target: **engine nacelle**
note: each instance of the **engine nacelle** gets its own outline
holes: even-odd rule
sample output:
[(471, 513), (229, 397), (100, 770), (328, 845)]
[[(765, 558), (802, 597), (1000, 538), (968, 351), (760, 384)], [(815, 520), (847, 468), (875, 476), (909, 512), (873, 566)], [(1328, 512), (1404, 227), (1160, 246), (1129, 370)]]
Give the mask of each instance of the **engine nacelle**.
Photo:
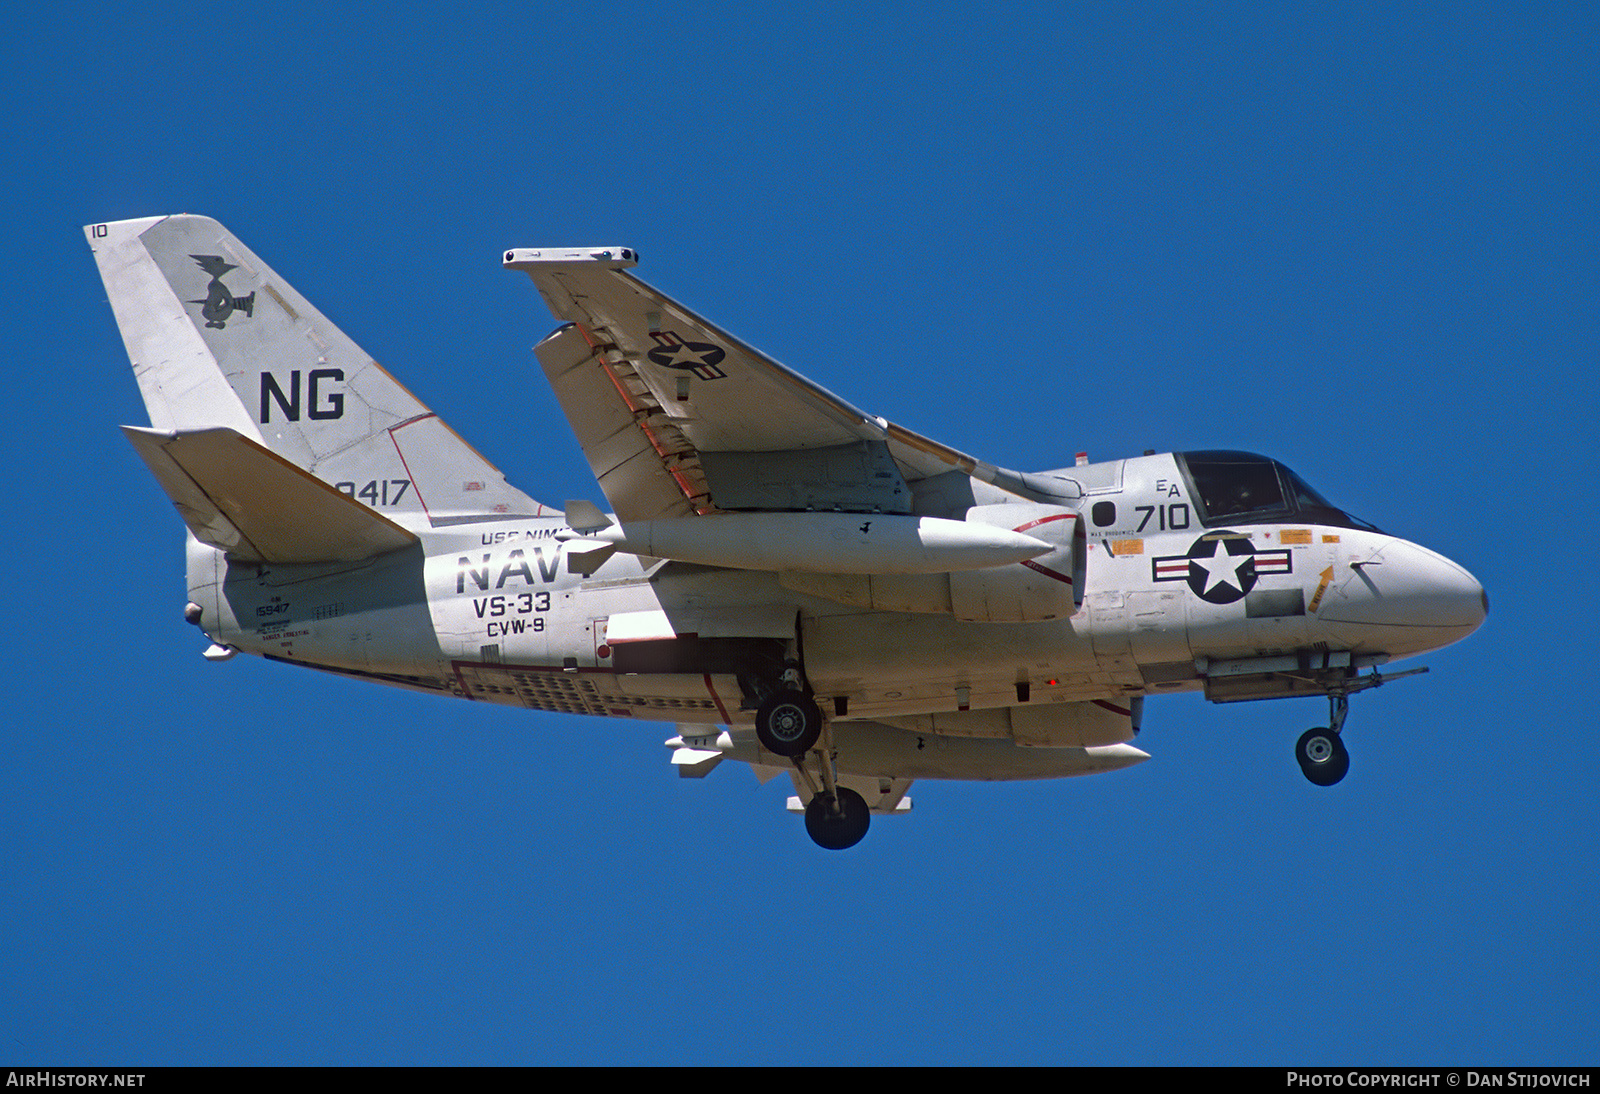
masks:
[(1036, 504), (978, 506), (968, 511), (967, 521), (1006, 527), (1052, 544), (1054, 551), (1017, 564), (948, 574), (952, 615), (966, 621), (1017, 622), (1063, 618), (1072, 615), (1082, 602), (1086, 568), (1086, 535), (1076, 511)]
[(966, 622), (1025, 622), (1070, 617), (1082, 603), (1086, 566), (1086, 539), (1079, 514), (1066, 508), (1029, 503), (976, 506), (967, 512), (966, 521), (1016, 531), (1051, 544), (1053, 551), (1021, 563), (947, 573), (925, 574), (837, 574), (786, 572), (780, 575), (783, 587), (851, 606), (886, 611), (952, 615)]

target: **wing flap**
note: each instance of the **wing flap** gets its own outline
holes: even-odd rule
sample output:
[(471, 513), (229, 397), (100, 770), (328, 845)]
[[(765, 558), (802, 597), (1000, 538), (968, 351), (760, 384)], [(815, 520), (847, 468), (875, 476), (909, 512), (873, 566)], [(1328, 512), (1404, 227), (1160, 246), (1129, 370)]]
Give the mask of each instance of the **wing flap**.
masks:
[(173, 432), (124, 426), (123, 431), (163, 487), (196, 538), (242, 561), (286, 564), (352, 561), (377, 556), (418, 542), (415, 535), (234, 430), (226, 428)]
[(707, 504), (709, 491), (697, 463), (693, 446), (674, 429), (642, 383), (631, 386), (595, 349), (577, 326), (569, 324), (536, 345), (535, 352), (604, 493), (617, 515), (626, 522), (692, 515)]

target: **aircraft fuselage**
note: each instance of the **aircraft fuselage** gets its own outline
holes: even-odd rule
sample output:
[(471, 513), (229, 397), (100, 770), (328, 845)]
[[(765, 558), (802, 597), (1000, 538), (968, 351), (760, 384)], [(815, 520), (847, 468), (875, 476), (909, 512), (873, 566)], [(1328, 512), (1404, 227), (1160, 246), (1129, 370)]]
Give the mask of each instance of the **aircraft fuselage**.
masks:
[[(1446, 645), (1475, 629), (1487, 608), (1481, 588), (1464, 570), (1424, 548), (1368, 528), (1306, 520), (1203, 522), (1204, 507), (1172, 455), (1159, 455), (1048, 472), (1085, 486), (1074, 519), (1080, 521), (1084, 584), (1070, 611), (1058, 618), (1008, 622), (969, 621), (929, 603), (909, 612), (861, 606), (830, 577), (713, 568), (616, 553), (587, 575), (576, 567), (586, 546), (561, 518), (521, 518), (491, 530), (435, 531), (418, 548), (351, 565), (288, 566), (230, 563), (215, 549), (191, 544), (191, 592), (215, 641), (251, 652), (482, 700), (555, 710), (662, 720), (749, 721), (750, 696), (740, 688), (740, 643), (781, 642), (798, 627), (808, 678), (821, 702), (849, 718), (894, 718), (1206, 689), (1226, 700), (1229, 679), (1327, 669), (1376, 665)], [(1283, 669), (1283, 659), (1314, 656), (1319, 664)], [(1265, 685), (1237, 698), (1270, 697), (1281, 692)]]

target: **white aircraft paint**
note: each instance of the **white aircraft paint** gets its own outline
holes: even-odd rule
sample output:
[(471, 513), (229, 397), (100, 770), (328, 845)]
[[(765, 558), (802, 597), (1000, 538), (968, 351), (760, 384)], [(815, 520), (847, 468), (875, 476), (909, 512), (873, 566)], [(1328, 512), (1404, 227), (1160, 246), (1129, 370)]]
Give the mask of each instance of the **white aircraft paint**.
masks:
[(1463, 639), (1487, 616), (1483, 588), (1459, 565), (1339, 511), (1275, 460), (1232, 451), (1161, 454), (1026, 474), (997, 467), (856, 409), (630, 275), (638, 255), (624, 247), (507, 250), (503, 265), (527, 274), (562, 324), (536, 351), (613, 511), (576, 501), (556, 510), (522, 493), (216, 221), (184, 215), (86, 227), (153, 424), (126, 431), (188, 524), (188, 619), (206, 634), (211, 661), (241, 651), (406, 688), (530, 708), (679, 723), (668, 744), (681, 775), (700, 778), (728, 757), (792, 776), (809, 833), (824, 847), (849, 847), (865, 834), (871, 813), (906, 812), (914, 778), (1041, 779), (1116, 770), (1149, 758), (1134, 745), (1147, 696), (1198, 689), (1217, 702), (1326, 694), (1331, 725), (1302, 735), (1295, 754), (1311, 782), (1336, 783), (1349, 767), (1341, 733), (1349, 696), (1385, 681), (1377, 667)]

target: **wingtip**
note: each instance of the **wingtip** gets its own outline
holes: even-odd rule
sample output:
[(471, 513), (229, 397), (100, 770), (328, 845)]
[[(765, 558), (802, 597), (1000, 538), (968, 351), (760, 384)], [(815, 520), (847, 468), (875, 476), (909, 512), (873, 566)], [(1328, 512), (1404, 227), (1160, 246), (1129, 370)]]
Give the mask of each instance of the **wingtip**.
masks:
[(596, 265), (616, 269), (629, 268), (638, 264), (639, 254), (632, 248), (617, 246), (595, 247), (513, 248), (503, 251), (503, 267), (510, 269), (534, 270), (542, 267), (581, 264)]

